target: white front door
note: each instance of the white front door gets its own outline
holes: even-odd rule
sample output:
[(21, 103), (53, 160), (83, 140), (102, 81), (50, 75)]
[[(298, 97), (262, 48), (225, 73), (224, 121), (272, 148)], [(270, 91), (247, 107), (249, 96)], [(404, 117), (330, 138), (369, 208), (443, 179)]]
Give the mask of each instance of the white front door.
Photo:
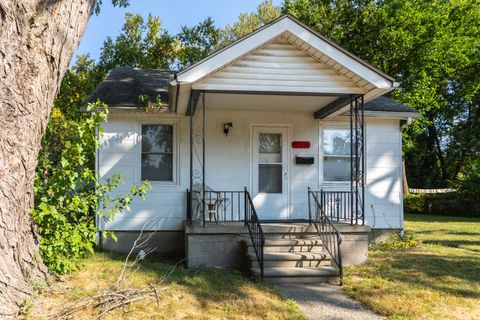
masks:
[(252, 162), (253, 186), (252, 195), (255, 208), (260, 219), (274, 220), (283, 219), (288, 219), (289, 215), (289, 187), (288, 180), (289, 176), (288, 167), (288, 127), (253, 127), (253, 143)]

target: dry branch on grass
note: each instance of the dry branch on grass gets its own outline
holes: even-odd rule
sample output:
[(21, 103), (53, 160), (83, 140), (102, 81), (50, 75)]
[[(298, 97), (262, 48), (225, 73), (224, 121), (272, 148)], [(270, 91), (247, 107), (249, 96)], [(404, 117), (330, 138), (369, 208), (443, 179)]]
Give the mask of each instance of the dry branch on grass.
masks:
[[(125, 260), (123, 267), (112, 290), (105, 290), (103, 293), (84, 298), (80, 298), (67, 306), (54, 316), (53, 319), (68, 319), (73, 317), (78, 313), (87, 309), (95, 309), (99, 312), (96, 319), (100, 319), (108, 313), (114, 310), (124, 307), (128, 307), (133, 303), (151, 297), (156, 299), (157, 304), (160, 304), (160, 293), (170, 288), (165, 284), (167, 279), (169, 278), (177, 266), (185, 260), (183, 259), (177, 262), (157, 283), (149, 285), (143, 288), (125, 288), (126, 281), (139, 269), (138, 262), (154, 251), (156, 248), (145, 247), (155, 232), (150, 233), (147, 237), (144, 234), (144, 229), (153, 220), (149, 220), (142, 228), (140, 234), (135, 241)], [(130, 263), (130, 259), (133, 253), (141, 250), (143, 254), (137, 254), (134, 260)]]

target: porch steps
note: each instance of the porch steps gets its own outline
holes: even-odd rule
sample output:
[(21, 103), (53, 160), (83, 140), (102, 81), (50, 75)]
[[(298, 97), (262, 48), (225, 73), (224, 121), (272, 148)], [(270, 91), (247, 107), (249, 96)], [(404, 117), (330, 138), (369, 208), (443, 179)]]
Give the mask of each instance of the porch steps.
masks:
[[(264, 282), (269, 283), (324, 283), (339, 284), (339, 272), (325, 248), (315, 229), (307, 224), (267, 224), (262, 223), (262, 227), (265, 236), (264, 257)], [(255, 276), (260, 277), (260, 270), (256, 255), (250, 239), (246, 239), (247, 249), (247, 254), (251, 262), (251, 270)]]

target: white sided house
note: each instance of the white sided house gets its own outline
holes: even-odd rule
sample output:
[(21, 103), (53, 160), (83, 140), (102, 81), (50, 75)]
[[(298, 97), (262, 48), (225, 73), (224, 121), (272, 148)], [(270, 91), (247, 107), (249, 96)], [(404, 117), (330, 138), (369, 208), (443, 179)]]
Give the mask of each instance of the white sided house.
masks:
[[(385, 231), (403, 230), (402, 181), (402, 123), (419, 115), (416, 111), (383, 96), (398, 85), (393, 79), (287, 15), (280, 18), (180, 72), (119, 68), (112, 70), (87, 101), (101, 100), (109, 105), (110, 113), (97, 153), (96, 166), (103, 178), (121, 172), (125, 182), (117, 192), (124, 192), (147, 179), (153, 186), (145, 200), (135, 199), (130, 210), (117, 215), (113, 221), (98, 220), (101, 229), (115, 231), (119, 242), (104, 238), (101, 245), (112, 250), (128, 250), (142, 229), (147, 233), (155, 232), (148, 245), (160, 251), (185, 254), (189, 266), (202, 265), (229, 268), (250, 267), (260, 278), (275, 282), (338, 281), (343, 265), (360, 263), (366, 260), (368, 238)], [(153, 102), (159, 98), (168, 105), (165, 110), (147, 111), (138, 98), (147, 95)]]

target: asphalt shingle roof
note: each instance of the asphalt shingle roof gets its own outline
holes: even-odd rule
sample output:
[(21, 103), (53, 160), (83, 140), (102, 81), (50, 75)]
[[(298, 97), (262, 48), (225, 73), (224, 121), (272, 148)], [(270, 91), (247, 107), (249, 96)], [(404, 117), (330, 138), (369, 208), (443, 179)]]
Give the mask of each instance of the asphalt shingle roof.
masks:
[(175, 72), (169, 71), (123, 67), (118, 67), (109, 72), (106, 78), (85, 101), (86, 103), (95, 102), (99, 99), (108, 105), (110, 109), (117, 108), (140, 108), (144, 106), (139, 100), (139, 96), (144, 95), (148, 95), (151, 101), (155, 101), (158, 95), (160, 95), (162, 102), (169, 102), (169, 82), (173, 80)]
[(418, 113), (415, 109), (409, 107), (392, 99), (387, 97), (382, 96), (368, 102), (364, 106), (364, 110), (369, 111), (394, 112), (403, 112)]

